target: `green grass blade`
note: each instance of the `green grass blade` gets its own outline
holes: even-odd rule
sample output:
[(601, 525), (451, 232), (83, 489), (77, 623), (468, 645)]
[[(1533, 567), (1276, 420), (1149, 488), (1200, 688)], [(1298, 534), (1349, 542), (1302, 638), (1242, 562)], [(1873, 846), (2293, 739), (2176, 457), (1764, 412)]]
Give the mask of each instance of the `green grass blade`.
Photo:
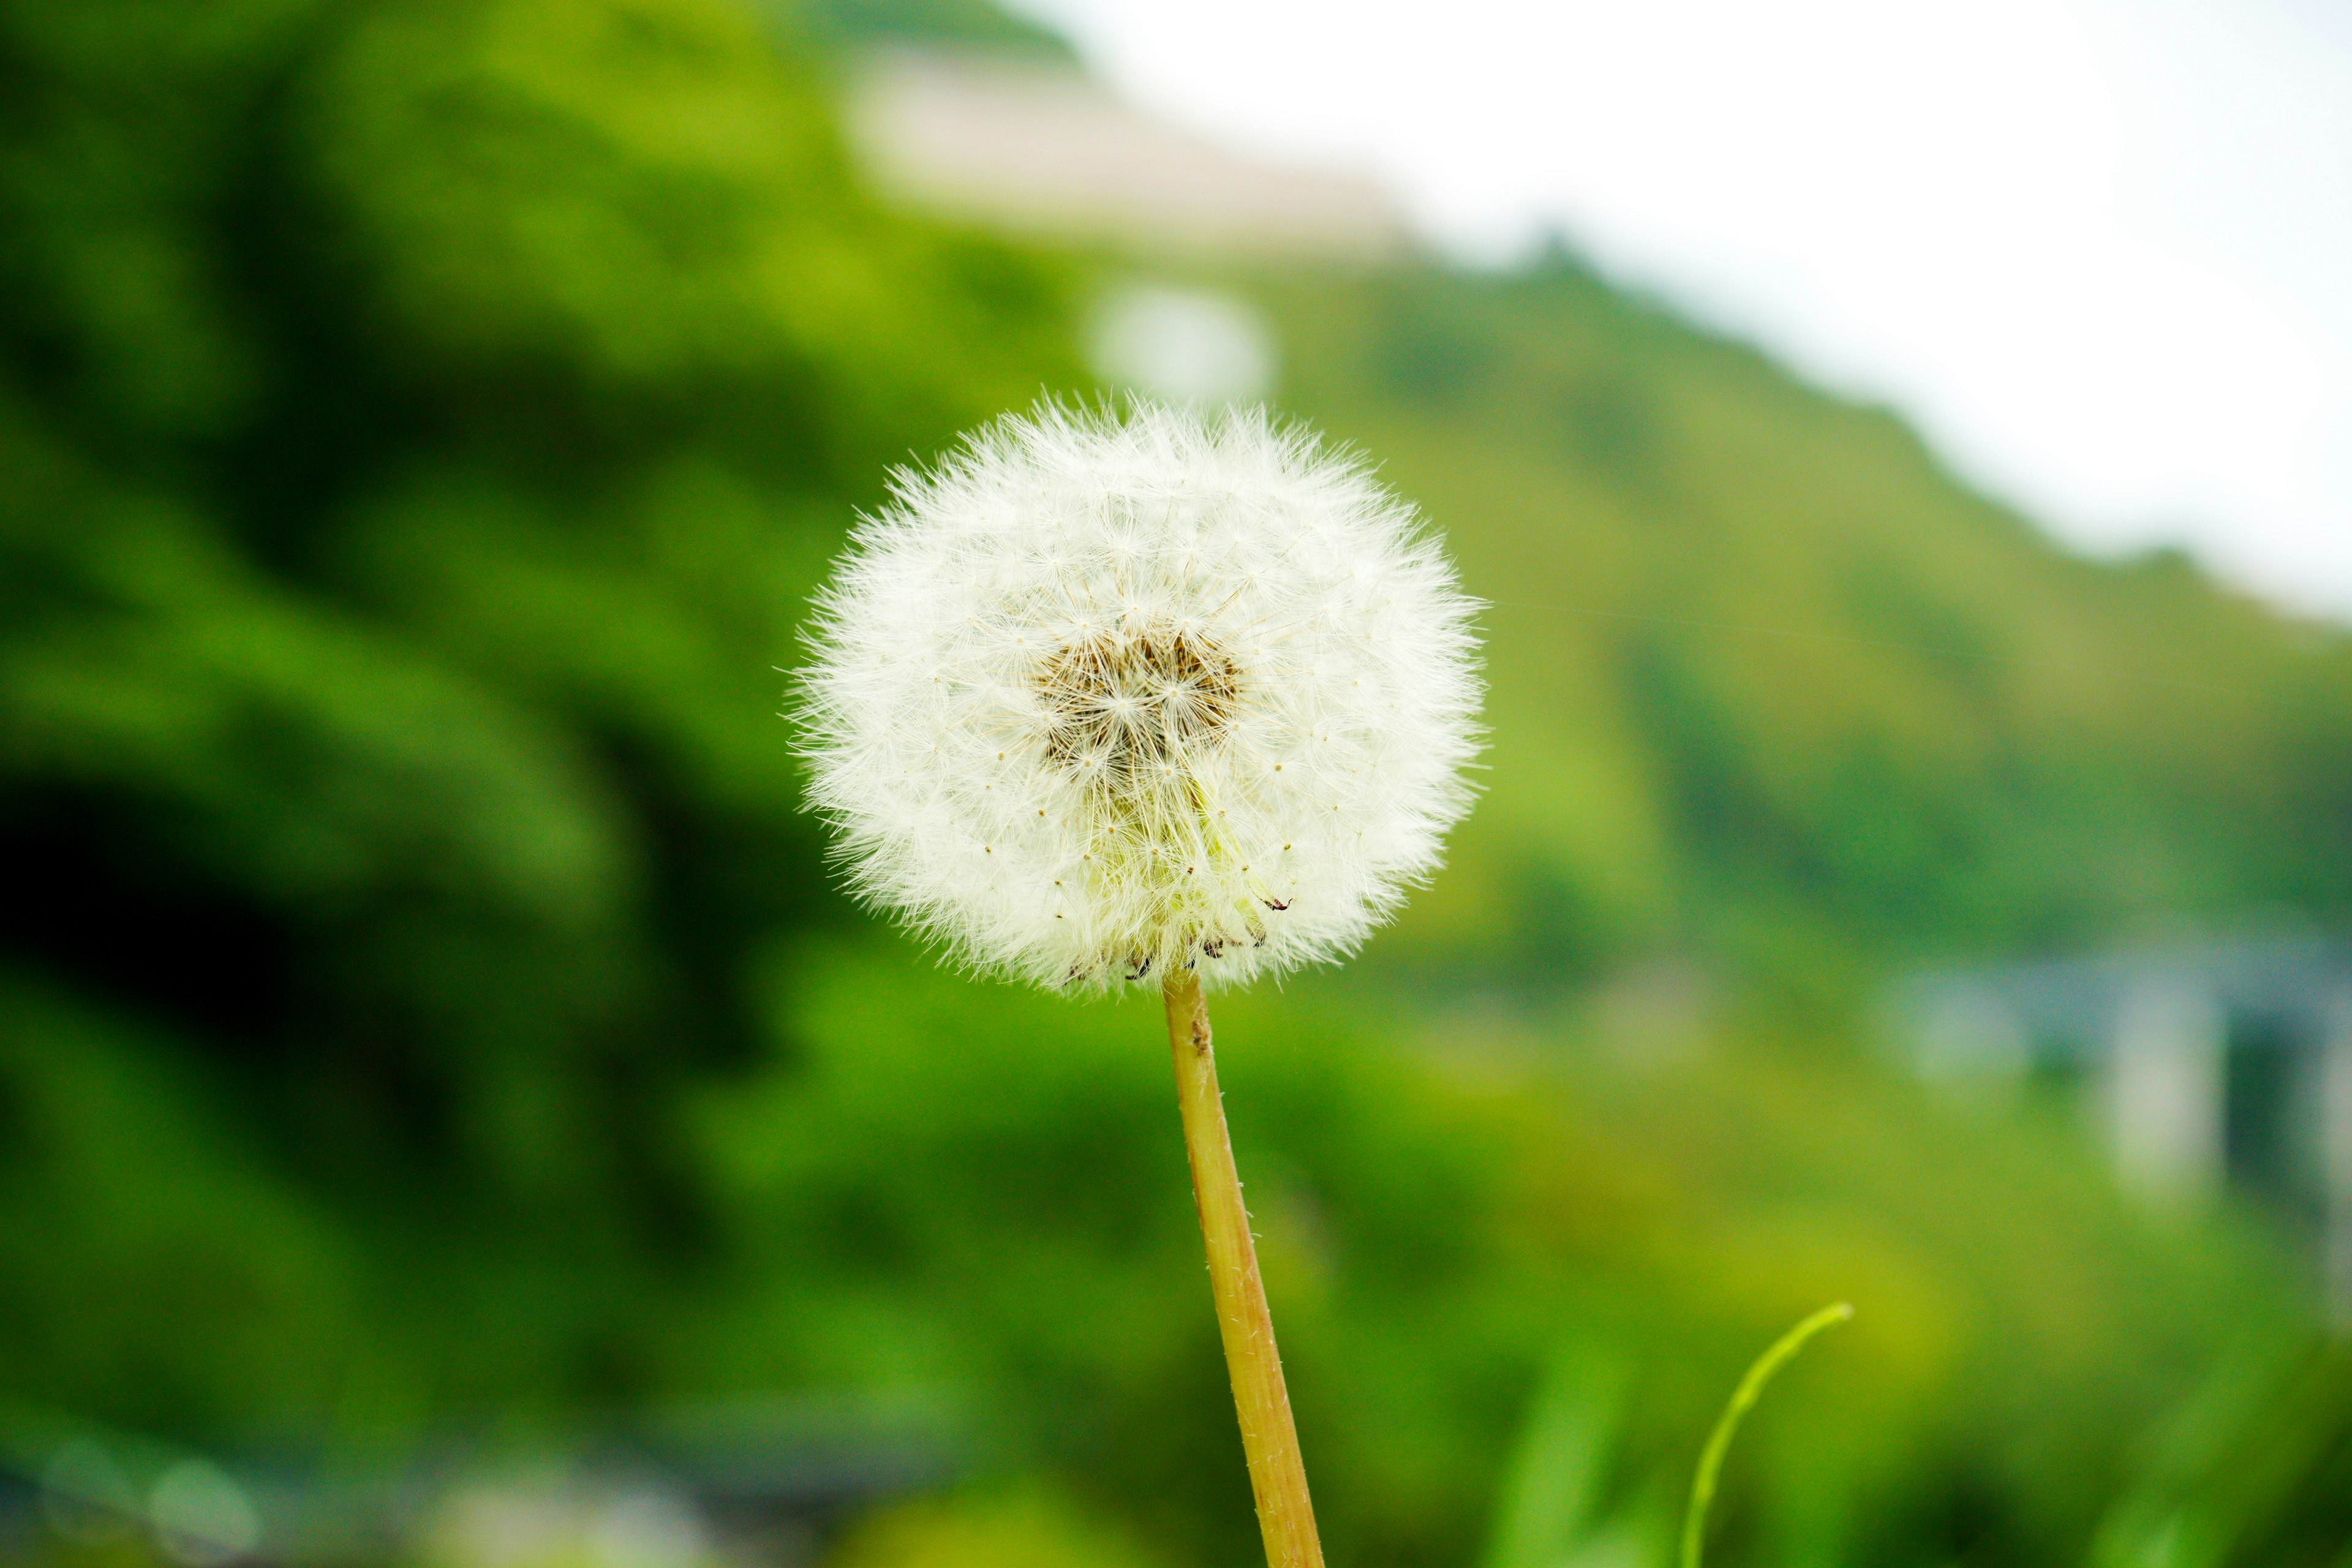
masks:
[(1769, 1348), (1747, 1371), (1712, 1432), (1701, 1456), (1694, 1480), (1682, 1540), (1680, 1568), (1700, 1568), (1706, 1518), (1716, 1489), (1723, 1459), (1740, 1421), (1759, 1397), (1768, 1382), (1817, 1334), (1854, 1316), (1851, 1303), (1839, 1302), (1822, 1309), (1803, 1320)]
[(1484, 1568), (1559, 1568), (1584, 1537), (1621, 1435), (1623, 1398), (1632, 1370), (1616, 1353), (1590, 1345), (1571, 1343), (1558, 1352), (1526, 1422), (1502, 1491)]

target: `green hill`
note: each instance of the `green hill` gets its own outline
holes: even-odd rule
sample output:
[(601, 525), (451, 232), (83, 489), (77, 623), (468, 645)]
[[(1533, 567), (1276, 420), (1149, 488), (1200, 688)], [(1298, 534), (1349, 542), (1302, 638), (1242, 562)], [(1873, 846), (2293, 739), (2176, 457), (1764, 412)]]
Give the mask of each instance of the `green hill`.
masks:
[(1437, 269), (1239, 281), (1271, 310), (1290, 366), (1284, 402), (1370, 452), (1447, 530), (1472, 589), (1487, 597), (1495, 734), (1489, 796), (1459, 839), (1453, 873), (1412, 911), (1400, 941), (1450, 971), (1475, 953), (1508, 952), (1549, 973), (1659, 943), (1720, 952), (1752, 970), (2071, 947), (2190, 921), (2343, 915), (2352, 882), (2352, 636), (2284, 620), (2164, 554), (2113, 565), (2079, 559), (1954, 480), (1891, 415), (1821, 395), (1752, 352), (1697, 331), (1559, 257), (1510, 275)]
[[(1087, 395), (1076, 323), (1126, 259), (1042, 252), (881, 208), (838, 148), (823, 39), (982, 27), (965, 9), (827, 6), (814, 24), (720, 0), (215, 0), (197, 15), (130, 0), (0, 5), (0, 1395), (216, 1447), (363, 1462), (459, 1429), (555, 1442), (597, 1415), (765, 1393), (955, 1408), (975, 1485), (1023, 1476), (1169, 1564), (1235, 1561), (1252, 1534), (1149, 1008), (1070, 1005), (942, 977), (833, 890), (774, 710), (809, 589), (889, 466), (1045, 389)], [(1350, 974), (1237, 1001), (1225, 1014), (1234, 1106), (1329, 1533), (1341, 1561), (1433, 1566), (1478, 1552), (1549, 1367), (1608, 1363), (1632, 1381), (1596, 1518), (1647, 1530), (1745, 1355), (1821, 1299), (1853, 1293), (1864, 1319), (1759, 1428), (1727, 1500), (1726, 1560), (2073, 1562), (2125, 1500), (2192, 1489), (2243, 1426), (2189, 1424), (2189, 1460), (2148, 1460), (2135, 1437), (2201, 1387), (2220, 1409), (2304, 1353), (2300, 1283), (2255, 1219), (2148, 1226), (2120, 1205), (2062, 1120), (1939, 1107), (1855, 1048), (1850, 1005), (1907, 958), (2088, 942), (2171, 920), (2342, 914), (2352, 868), (2352, 651), (2160, 559), (2122, 567), (2073, 560), (1948, 479), (1906, 433), (1559, 262), (1489, 276), (1430, 265), (1232, 275), (1281, 325), (1287, 407), (1363, 446), (1445, 529), (1489, 615), (1493, 768), (1451, 869)], [(1735, 1003), (1641, 1058), (1551, 1005), (1657, 958), (1695, 963)], [(2234, 1562), (2338, 1518), (2276, 1480), (2321, 1475), (2345, 1403), (2314, 1396), (2284, 1430), (2316, 1434), (2211, 1527)]]

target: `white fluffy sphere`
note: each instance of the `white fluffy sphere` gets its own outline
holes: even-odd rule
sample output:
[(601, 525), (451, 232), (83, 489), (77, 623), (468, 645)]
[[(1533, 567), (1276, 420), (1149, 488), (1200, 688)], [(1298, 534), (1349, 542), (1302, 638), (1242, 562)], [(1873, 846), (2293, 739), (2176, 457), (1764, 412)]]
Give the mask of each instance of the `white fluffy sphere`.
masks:
[(1477, 746), (1472, 605), (1417, 515), (1358, 462), (1254, 411), (1215, 416), (1140, 403), (1122, 416), (1047, 408), (986, 427), (930, 471), (899, 474), (890, 506), (863, 523), (820, 605), (800, 705), (813, 805), (836, 826), (854, 888), (977, 966), (1055, 987), (1105, 987), (1192, 966), (1207, 985), (1229, 984), (1350, 952), (1439, 861), (1441, 837), (1469, 804), (1463, 770)]

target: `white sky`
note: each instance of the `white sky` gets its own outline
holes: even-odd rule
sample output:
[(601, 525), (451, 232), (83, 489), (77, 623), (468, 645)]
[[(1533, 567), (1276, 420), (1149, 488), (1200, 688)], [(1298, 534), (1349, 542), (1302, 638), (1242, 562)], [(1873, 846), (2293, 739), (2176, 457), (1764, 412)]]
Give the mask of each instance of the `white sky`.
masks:
[(1505, 258), (1555, 225), (1612, 272), (1769, 348), (1818, 381), (1902, 407), (1961, 472), (2082, 545), (2104, 551), (2172, 540), (2281, 603), (2352, 621), (2352, 4), (2343, 0), (1018, 0), (1072, 36), (1097, 69), (1144, 106), (1265, 153), (1354, 163), (1384, 176), (1441, 244), (1472, 258)]

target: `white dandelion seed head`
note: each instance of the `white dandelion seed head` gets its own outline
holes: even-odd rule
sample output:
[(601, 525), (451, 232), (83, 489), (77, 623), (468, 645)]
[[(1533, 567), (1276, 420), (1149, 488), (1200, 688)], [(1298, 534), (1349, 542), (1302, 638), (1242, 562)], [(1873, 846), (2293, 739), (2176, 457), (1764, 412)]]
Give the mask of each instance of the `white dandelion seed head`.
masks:
[(929, 472), (901, 472), (887, 507), (862, 523), (819, 605), (798, 706), (814, 805), (840, 831), (839, 857), (856, 890), (978, 967), (1057, 987), (1106, 988), (1193, 967), (1206, 985), (1229, 985), (1350, 952), (1440, 861), (1441, 839), (1471, 799), (1462, 771), (1477, 748), (1474, 606), (1414, 510), (1378, 483), (1365, 465), (1255, 411), (1213, 416), (1139, 402), (1121, 415), (1046, 407), (987, 426)]

